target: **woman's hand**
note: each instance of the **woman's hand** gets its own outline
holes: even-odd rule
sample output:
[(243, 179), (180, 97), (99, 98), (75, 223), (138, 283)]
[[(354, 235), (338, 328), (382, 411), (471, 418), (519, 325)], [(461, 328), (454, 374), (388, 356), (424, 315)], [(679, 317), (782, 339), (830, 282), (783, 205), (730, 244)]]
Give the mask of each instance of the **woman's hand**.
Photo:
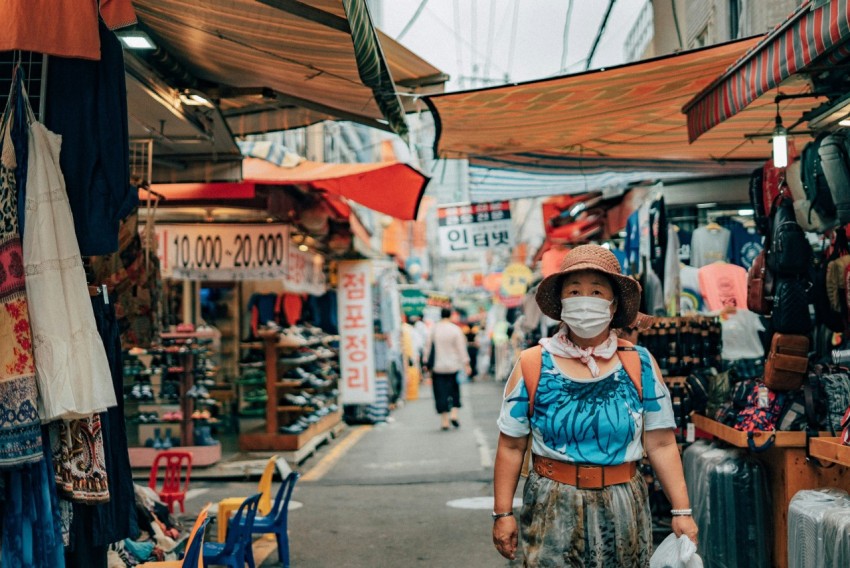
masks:
[[(693, 541), (695, 545), (699, 543), (697, 538), (698, 532), (698, 528), (692, 516), (674, 516), (672, 520), (672, 529), (676, 536), (678, 537), (684, 534)], [(494, 530), (494, 539), (495, 537), (495, 528)]]
[(493, 541), (499, 553), (507, 559), (514, 560), (518, 542), (518, 533), (517, 524), (515, 516), (507, 516), (495, 520), (493, 528)]

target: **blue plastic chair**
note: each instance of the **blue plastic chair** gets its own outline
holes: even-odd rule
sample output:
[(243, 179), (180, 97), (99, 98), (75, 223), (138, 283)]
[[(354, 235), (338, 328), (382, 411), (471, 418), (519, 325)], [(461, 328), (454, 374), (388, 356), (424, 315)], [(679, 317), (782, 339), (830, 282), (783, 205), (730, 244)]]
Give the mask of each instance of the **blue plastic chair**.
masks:
[(250, 568), (255, 568), (252, 545), (253, 544), (252, 531), (261, 494), (256, 494), (246, 499), (239, 508), (231, 521), (231, 525), (224, 543), (207, 543), (203, 544), (204, 566), (215, 565), (224, 565), (234, 568), (244, 568), (246, 561)]
[(201, 563), (204, 541), (205, 531), (210, 519), (205, 517), (192, 539), (182, 561), (182, 566), (188, 568), (198, 568), (203, 565)]
[(299, 476), (297, 472), (291, 472), (283, 481), (276, 494), (274, 503), (269, 515), (256, 517), (252, 529), (253, 534), (275, 534), (278, 547), (279, 561), (285, 568), (289, 568), (289, 543), (287, 526), (288, 522), (288, 508), (294, 486)]

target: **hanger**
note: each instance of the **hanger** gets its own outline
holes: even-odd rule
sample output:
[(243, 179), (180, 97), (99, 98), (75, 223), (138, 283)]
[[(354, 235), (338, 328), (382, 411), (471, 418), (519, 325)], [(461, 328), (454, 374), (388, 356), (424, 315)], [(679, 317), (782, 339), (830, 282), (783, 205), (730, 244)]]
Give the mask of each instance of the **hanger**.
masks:
[(713, 231), (718, 231), (722, 229), (724, 227), (722, 227), (717, 223), (714, 221), (712, 221), (707, 224), (705, 228), (708, 230)]

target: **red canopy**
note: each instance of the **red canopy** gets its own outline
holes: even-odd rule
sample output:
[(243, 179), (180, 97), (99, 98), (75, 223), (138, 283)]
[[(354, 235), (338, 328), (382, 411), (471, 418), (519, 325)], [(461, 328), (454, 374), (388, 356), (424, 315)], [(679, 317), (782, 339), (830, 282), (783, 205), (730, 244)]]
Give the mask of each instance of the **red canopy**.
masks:
[(246, 158), (243, 163), (243, 182), (234, 183), (180, 184), (162, 184), (154, 186), (154, 190), (164, 195), (168, 201), (208, 201), (253, 199), (256, 195), (256, 186), (304, 185), (309, 189), (349, 199), (373, 210), (404, 220), (414, 220), (429, 179), (411, 166), (396, 162), (356, 164), (332, 164), (305, 161), (294, 167), (282, 167), (257, 158)]

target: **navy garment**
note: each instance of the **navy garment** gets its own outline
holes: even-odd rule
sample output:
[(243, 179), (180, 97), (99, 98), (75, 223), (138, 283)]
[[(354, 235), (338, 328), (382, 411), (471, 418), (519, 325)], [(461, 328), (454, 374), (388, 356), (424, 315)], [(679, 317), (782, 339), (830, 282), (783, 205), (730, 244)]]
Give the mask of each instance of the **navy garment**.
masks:
[(690, 265), (691, 253), (692, 232), (683, 230), (679, 230), (678, 235), (680, 245), (678, 253), (680, 262), (687, 265)]
[(62, 148), (60, 160), (82, 256), (106, 255), (117, 251), (119, 223), (138, 203), (138, 195), (130, 185), (128, 111), (122, 47), (115, 35), (100, 21), (101, 61), (55, 57), (50, 57), (46, 90), (45, 125), (52, 131), (62, 136)]
[(626, 255), (627, 273), (632, 274), (637, 274), (640, 270), (640, 234), (639, 211), (635, 211), (627, 218), (626, 230), (626, 234), (624, 246), (624, 251)]
[(19, 234), (24, 235), (26, 202), (25, 193), (28, 164), (28, 126), (27, 99), (23, 96), (24, 80), (24, 71), (18, 66), (15, 78), (16, 85), (14, 107), (14, 119), (12, 129), (12, 140), (16, 157), (16, 163), (15, 176), (16, 180)]
[(106, 566), (106, 545), (139, 534), (135, 510), (135, 496), (129, 457), (124, 416), (123, 385), (123, 366), (119, 330), (113, 302), (105, 304), (102, 296), (91, 297), (97, 327), (105, 346), (118, 404), (100, 415), (102, 423), (106, 466), (110, 496), (109, 502), (93, 506), (75, 503), (71, 527), (70, 546), (66, 553), (66, 566), (83, 568)]
[(755, 227), (749, 228), (736, 221), (731, 221), (724, 225), (731, 233), (728, 254), (731, 263), (741, 266), (748, 271), (758, 254), (763, 250), (762, 237), (756, 230)]

